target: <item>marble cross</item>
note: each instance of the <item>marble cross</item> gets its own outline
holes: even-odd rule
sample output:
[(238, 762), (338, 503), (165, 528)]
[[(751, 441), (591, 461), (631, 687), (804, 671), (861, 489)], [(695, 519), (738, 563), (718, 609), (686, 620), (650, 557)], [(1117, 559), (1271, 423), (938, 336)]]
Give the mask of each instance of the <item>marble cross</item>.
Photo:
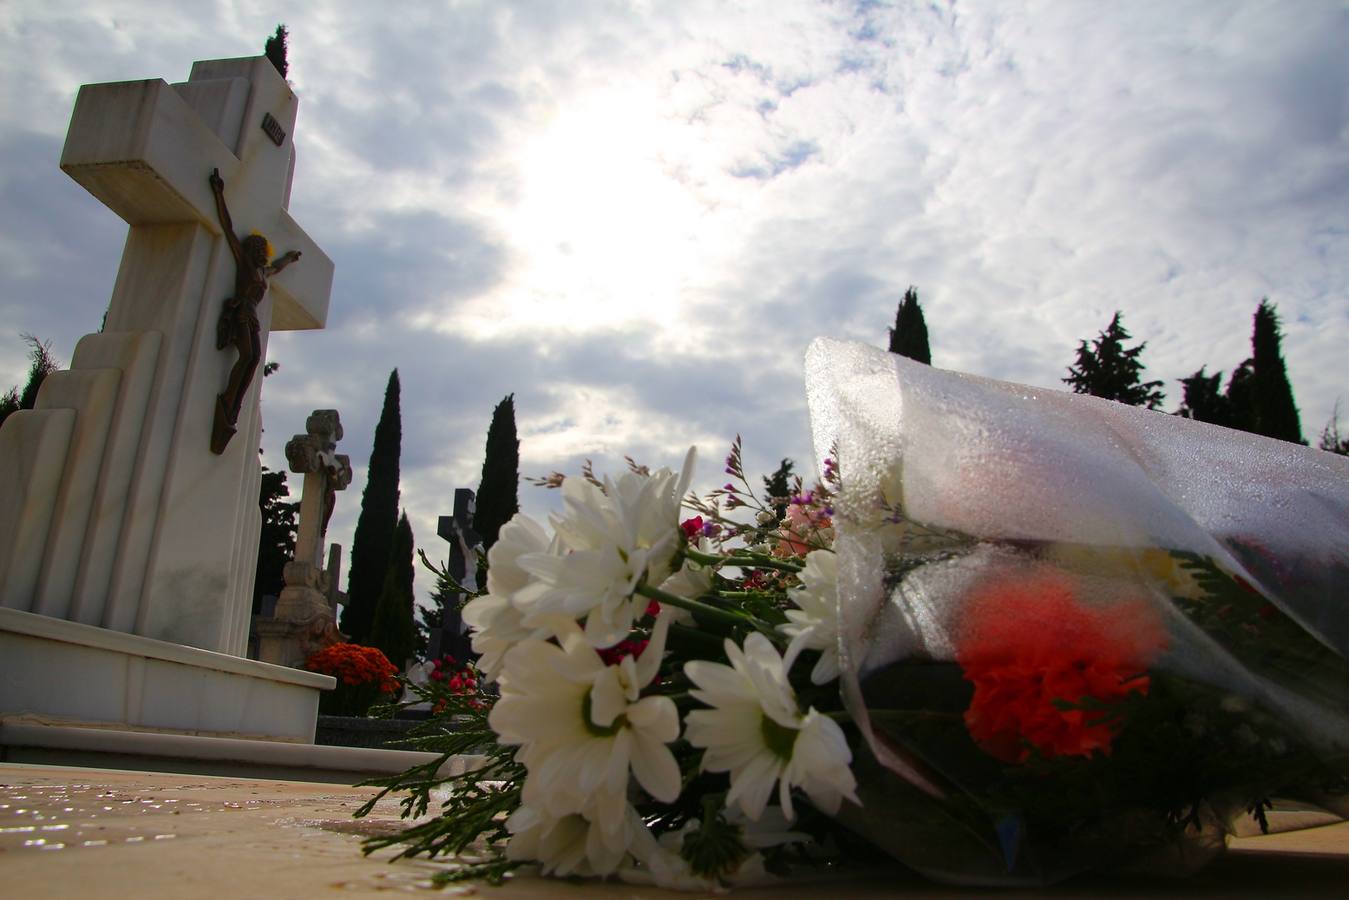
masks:
[(171, 85), (159, 79), (83, 86), (78, 94), (61, 161), (62, 169), (131, 226), (102, 330), (79, 341), (69, 370), (50, 375), (34, 408), (0, 433), (0, 494), (10, 502), (0, 512), (0, 600), (4, 606), (239, 656), (246, 650), (259, 531), (259, 378), (239, 391), (238, 436), (217, 455), (210, 446), (217, 401), (239, 356), (234, 347), (217, 348), (217, 328), (224, 302), (235, 292), (237, 267), (221, 224), (210, 176), (218, 170), (235, 229), (261, 232), (278, 248), (300, 251), (304, 261), (275, 274), (257, 306), (258, 351), (265, 360), (267, 335), (274, 329), (317, 329), (326, 323), (333, 263), (288, 214), (298, 98), (267, 59), (252, 58), (197, 61), (187, 82)]

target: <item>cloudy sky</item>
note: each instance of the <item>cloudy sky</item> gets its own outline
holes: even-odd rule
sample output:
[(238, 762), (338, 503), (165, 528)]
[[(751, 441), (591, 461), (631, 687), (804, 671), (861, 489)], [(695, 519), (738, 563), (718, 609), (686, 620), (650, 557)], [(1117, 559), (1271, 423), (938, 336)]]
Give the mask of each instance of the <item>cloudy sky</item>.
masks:
[[(340, 409), (357, 479), (338, 507), (330, 538), (349, 545), (386, 378), (396, 365), (403, 381), (402, 498), (420, 545), (441, 557), (435, 517), (451, 509), (453, 488), (477, 486), (490, 411), (505, 394), (515, 393), (523, 474), (622, 467), (622, 455), (675, 466), (690, 443), (702, 451), (701, 487), (720, 483), (720, 459), (737, 432), (744, 435), (748, 470), (766, 474), (782, 456), (810, 460), (801, 354), (816, 334), (882, 343), (906, 286), (918, 286), (937, 366), (1057, 389), (1079, 339), (1095, 336), (1120, 309), (1174, 410), (1181, 378), (1204, 364), (1228, 372), (1248, 355), (1251, 317), (1262, 295), (1277, 303), (1285, 333), (1283, 346), (1307, 438), (1314, 440), (1339, 400), (1349, 400), (1349, 6), (1341, 2), (757, 2), (485, 2), (287, 3), (292, 83), (301, 100), (291, 213), (337, 264), (327, 331), (274, 334), (268, 353), (282, 368), (265, 383), (265, 463), (283, 467), (282, 445), (316, 406)], [(80, 83), (155, 78), (184, 81), (193, 60), (257, 54), (279, 20), (274, 2), (8, 0), (0, 6), (0, 390), (25, 376), (24, 332), (45, 338), (64, 361), (81, 335), (97, 329), (116, 271), (126, 226), (57, 168), (72, 103)], [(522, 486), (525, 510), (544, 513), (554, 496)]]

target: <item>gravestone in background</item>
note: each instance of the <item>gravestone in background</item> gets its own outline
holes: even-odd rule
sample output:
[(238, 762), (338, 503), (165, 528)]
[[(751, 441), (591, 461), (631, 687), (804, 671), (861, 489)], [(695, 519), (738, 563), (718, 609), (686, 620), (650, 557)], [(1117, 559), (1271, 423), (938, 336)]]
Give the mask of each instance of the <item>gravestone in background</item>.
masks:
[[(476, 500), (473, 490), (456, 488), (453, 515), (439, 517), (437, 534), (450, 544), (450, 553), (446, 568), (450, 575), (461, 585), (471, 590), (476, 590), (477, 561), (475, 556), (482, 545), (482, 539), (471, 526)], [(446, 595), (442, 612), (441, 627), (429, 636), (429, 658), (434, 660), (448, 654), (461, 663), (475, 658), (459, 606), (463, 598), (458, 592)]]
[(301, 666), (309, 655), (341, 640), (336, 621), (336, 588), (339, 578), (340, 548), (334, 543), (326, 570), (323, 564), (324, 535), (336, 501), (336, 494), (350, 484), (352, 472), (348, 455), (336, 453), (336, 442), (342, 438), (343, 431), (337, 410), (315, 410), (306, 420), (306, 434), (297, 434), (285, 445), (290, 471), (304, 476), (294, 557), (284, 568), (285, 585), (271, 616), (254, 616), (254, 626), (259, 638), (259, 660), (286, 666)]

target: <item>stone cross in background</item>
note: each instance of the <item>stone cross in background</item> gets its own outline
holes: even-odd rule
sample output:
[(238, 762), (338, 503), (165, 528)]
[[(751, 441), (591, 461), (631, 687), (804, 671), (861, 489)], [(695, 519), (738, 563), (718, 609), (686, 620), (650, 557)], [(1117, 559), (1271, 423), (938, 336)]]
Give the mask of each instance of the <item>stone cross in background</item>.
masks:
[(352, 478), (349, 456), (335, 452), (343, 431), (337, 410), (316, 410), (306, 419), (306, 433), (295, 435), (284, 448), (291, 472), (304, 475), (294, 558), (284, 568), (285, 583), (272, 618), (255, 617), (254, 627), (259, 636), (259, 657), (262, 661), (291, 666), (301, 665), (310, 654), (341, 639), (336, 626), (336, 587), (339, 577), (340, 549), (334, 544), (328, 569), (322, 565), (323, 538), (336, 501), (336, 492), (346, 489)]
[(337, 441), (342, 439), (343, 431), (338, 412), (334, 410), (314, 410), (306, 421), (306, 433), (294, 436), (286, 445), (285, 451), (291, 472), (304, 475), (295, 554), (294, 561), (322, 567), (322, 541), (336, 501), (336, 491), (344, 490), (351, 483), (352, 471), (348, 455), (335, 453)]
[[(472, 521), (475, 510), (475, 495), (471, 489), (456, 489), (453, 515), (439, 517), (437, 534), (450, 544), (450, 554), (446, 569), (460, 585), (476, 591), (477, 551), (482, 547), (482, 539), (472, 527)], [(462, 663), (472, 657), (471, 645), (458, 608), (462, 595), (454, 593), (447, 595), (442, 612), (441, 628), (430, 635), (430, 657), (436, 659), (449, 653)]]
[(196, 62), (186, 83), (170, 85), (159, 79), (83, 86), (78, 94), (61, 162), (62, 169), (131, 226), (102, 332), (81, 339), (69, 369), (49, 376), (33, 410), (12, 414), (0, 433), (0, 606), (239, 656), (245, 652), (259, 532), (259, 379), (241, 391), (238, 437), (218, 456), (209, 449), (217, 399), (239, 354), (215, 345), (223, 302), (236, 293), (237, 266), (222, 230), (210, 175), (218, 169), (236, 228), (263, 232), (276, 246), (303, 252), (303, 263), (277, 273), (257, 304), (257, 350), (264, 358), (269, 330), (323, 328), (334, 269), (331, 262), (286, 212), (295, 160), (293, 141), (298, 98), (268, 60), (260, 57)]

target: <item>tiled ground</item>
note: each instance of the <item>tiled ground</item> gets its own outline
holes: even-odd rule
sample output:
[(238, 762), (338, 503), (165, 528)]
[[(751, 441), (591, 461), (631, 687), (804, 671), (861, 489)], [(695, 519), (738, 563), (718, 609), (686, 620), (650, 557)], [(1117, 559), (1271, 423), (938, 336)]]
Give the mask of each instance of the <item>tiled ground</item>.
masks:
[[(387, 800), (372, 817), (355, 821), (350, 816), (371, 794), (370, 790), (303, 783), (0, 764), (0, 896), (20, 898), (290, 898), (309, 900), (329, 894), (358, 897), (403, 892), (500, 898), (670, 897), (663, 891), (628, 886), (516, 878), (500, 889), (474, 884), (435, 889), (430, 877), (447, 864), (422, 860), (390, 862), (391, 851), (364, 858), (360, 852), (360, 835), (399, 826), (396, 804)], [(1037, 892), (1008, 891), (976, 892), (933, 886), (900, 872), (883, 872), (845, 881), (802, 882), (738, 893), (747, 898), (847, 897), (1080, 896), (1217, 897), (1345, 896), (1349, 885), (1349, 823), (1302, 832), (1236, 841), (1229, 855), (1196, 877), (1181, 882), (1089, 880)]]

